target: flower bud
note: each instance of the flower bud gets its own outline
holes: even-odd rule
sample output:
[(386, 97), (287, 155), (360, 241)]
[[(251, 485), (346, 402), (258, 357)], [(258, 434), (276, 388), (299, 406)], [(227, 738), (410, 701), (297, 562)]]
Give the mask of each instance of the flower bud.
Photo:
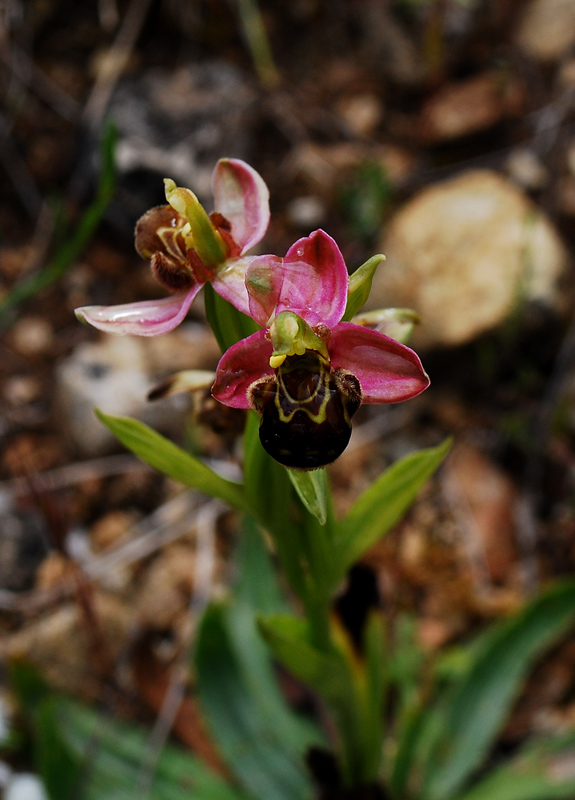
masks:
[(356, 324), (371, 328), (405, 345), (410, 340), (414, 327), (421, 322), (419, 315), (413, 310), (405, 308), (386, 308), (362, 313), (354, 317), (352, 321)]

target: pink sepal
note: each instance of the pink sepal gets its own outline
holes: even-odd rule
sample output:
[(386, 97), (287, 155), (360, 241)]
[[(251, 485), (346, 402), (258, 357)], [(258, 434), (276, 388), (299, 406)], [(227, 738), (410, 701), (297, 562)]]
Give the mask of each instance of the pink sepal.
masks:
[(336, 324), (342, 318), (347, 301), (348, 274), (340, 249), (332, 238), (325, 231), (317, 230), (294, 243), (287, 252), (283, 262), (283, 280), (276, 315), (283, 311), (293, 311), (312, 325), (322, 322), (329, 327)]
[(197, 283), (186, 293), (179, 293), (165, 298), (111, 306), (87, 306), (76, 309), (75, 314), (79, 320), (107, 333), (120, 335), (155, 336), (171, 331), (183, 321), (194, 299), (202, 285)]
[(249, 314), (259, 325), (266, 326), (276, 311), (284, 278), (284, 259), (273, 255), (254, 256), (245, 273), (245, 282), (249, 296)]
[(220, 266), (211, 281), (214, 290), (233, 305), (236, 309), (249, 316), (250, 314), (250, 301), (246, 287), (246, 271), (253, 260), (258, 257), (250, 256), (231, 259), (229, 259)]
[(321, 321), (330, 328), (342, 318), (347, 302), (348, 275), (344, 260), (337, 244), (327, 233), (320, 229), (294, 243), (289, 249), (284, 259), (283, 270), (283, 281), (276, 313), (286, 310), (295, 312), (312, 325)]
[(242, 255), (262, 239), (267, 229), (270, 217), (269, 204), (269, 190), (260, 175), (246, 163), (237, 159), (221, 159), (215, 167), (212, 177), (212, 187), (216, 211), (221, 213), (231, 224), (233, 240), (240, 246)]
[(321, 322), (330, 327), (338, 322), (343, 315), (347, 301), (348, 275), (342, 255), (335, 241), (321, 229), (299, 240), (288, 250), (284, 259), (273, 256), (255, 256), (246, 273), (246, 283), (250, 297), (250, 315), (261, 325), (267, 325), (271, 317), (285, 310), (293, 311), (311, 325)]
[(250, 407), (248, 399), (248, 389), (254, 382), (263, 377), (274, 375), (274, 370), (270, 367), (269, 360), (272, 354), (272, 343), (267, 339), (265, 330), (260, 330), (229, 348), (220, 360), (216, 373), (216, 379), (212, 389), (212, 394), (215, 399), (230, 407), (246, 409)]
[(419, 358), (413, 350), (380, 333), (352, 323), (342, 322), (333, 328), (328, 346), (332, 368), (343, 368), (357, 377), (362, 387), (362, 403), (394, 403), (407, 400), (419, 394), (429, 386), (429, 379), (422, 366)]

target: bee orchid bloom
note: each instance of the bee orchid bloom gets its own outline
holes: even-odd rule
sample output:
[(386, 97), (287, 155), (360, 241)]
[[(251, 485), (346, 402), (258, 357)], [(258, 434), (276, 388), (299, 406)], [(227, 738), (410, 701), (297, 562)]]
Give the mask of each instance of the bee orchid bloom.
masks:
[(319, 468), (335, 460), (347, 446), (351, 433), (351, 418), (362, 403), (397, 403), (414, 397), (427, 388), (429, 380), (416, 353), (388, 336), (355, 323), (342, 321), (347, 304), (349, 279), (343, 257), (335, 241), (321, 229), (293, 244), (283, 259), (272, 256), (254, 257), (245, 273), (251, 315), (263, 328), (230, 348), (220, 360), (211, 394), (219, 401), (234, 408), (252, 408), (261, 415), (260, 440), (269, 454), (287, 467), (307, 470)]
[(194, 299), (205, 282), (211, 282), (215, 290), (242, 312), (249, 313), (250, 305), (245, 283), (245, 272), (251, 258), (243, 255), (263, 238), (269, 223), (269, 192), (261, 176), (245, 162), (234, 159), (221, 159), (211, 175), (215, 210), (209, 217), (192, 191), (179, 187), (171, 180), (165, 179), (167, 205), (151, 209), (138, 222), (136, 228), (136, 249), (141, 256), (151, 260), (151, 268), (157, 280), (173, 294), (160, 299), (113, 306), (88, 306), (76, 309), (76, 315), (79, 320), (108, 333), (124, 335), (155, 336), (172, 330), (183, 321)]

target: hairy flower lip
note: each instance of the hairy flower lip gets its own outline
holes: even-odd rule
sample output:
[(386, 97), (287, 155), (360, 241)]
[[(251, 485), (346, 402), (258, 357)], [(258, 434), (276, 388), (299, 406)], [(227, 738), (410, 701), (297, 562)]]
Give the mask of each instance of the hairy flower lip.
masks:
[[(194, 249), (187, 252), (170, 238), (169, 257), (181, 262), (182, 274), (171, 276), (156, 268), (163, 285), (173, 292), (171, 296), (151, 301), (144, 301), (118, 306), (86, 306), (76, 309), (76, 315), (79, 320), (104, 332), (120, 335), (154, 336), (169, 332), (183, 321), (195, 297), (205, 282), (211, 282), (217, 292), (245, 314), (251, 313), (244, 275), (252, 257), (243, 255), (263, 238), (269, 223), (269, 192), (261, 176), (249, 165), (238, 159), (221, 159), (215, 167), (212, 177), (215, 210), (213, 223), (206, 215), (206, 219), (217, 237), (207, 250), (209, 254), (217, 253), (217, 241), (222, 243), (225, 260), (218, 264), (203, 262)], [(172, 227), (184, 229), (188, 224), (184, 216), (169, 206), (160, 207), (154, 213), (164, 215)], [(140, 243), (141, 254), (151, 257), (155, 254), (150, 250), (164, 244), (147, 233)], [(170, 261), (161, 264), (164, 268), (170, 269)]]

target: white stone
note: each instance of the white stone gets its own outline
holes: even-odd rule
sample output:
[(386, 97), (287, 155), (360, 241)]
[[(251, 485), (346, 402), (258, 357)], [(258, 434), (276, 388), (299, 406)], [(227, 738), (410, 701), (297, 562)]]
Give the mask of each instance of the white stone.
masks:
[(508, 180), (494, 172), (483, 170), (464, 173), (449, 181), (431, 186), (418, 194), (401, 209), (390, 222), (379, 250), (388, 256), (376, 274), (368, 308), (393, 306), (414, 308), (422, 318), (422, 325), (415, 329), (413, 344), (420, 347), (460, 345), (499, 325), (520, 302), (535, 300), (555, 308), (561, 305), (557, 283), (567, 264), (566, 251), (557, 233), (549, 221), (525, 194)]
[(324, 203), (316, 196), (301, 196), (293, 199), (287, 206), (287, 213), (291, 223), (300, 228), (306, 228), (310, 230), (319, 226), (326, 216), (326, 209)]
[(557, 59), (569, 49), (575, 42), (575, 2), (571, 0), (532, 0), (527, 6), (515, 37), (516, 44), (527, 54), (541, 61), (552, 61)]
[(129, 337), (104, 336), (100, 341), (80, 344), (59, 366), (57, 372), (57, 398), (62, 420), (65, 421), (64, 432), (71, 437), (78, 449), (87, 457), (101, 455), (116, 447), (116, 440), (94, 414), (95, 407), (110, 415), (137, 417), (153, 427), (165, 431), (173, 430), (175, 425), (182, 422), (182, 413), (187, 405), (187, 398), (180, 396), (157, 403), (147, 402), (147, 394), (157, 381), (150, 377), (146, 357), (147, 341)]
[(37, 776), (26, 773), (21, 773), (13, 776), (5, 791), (4, 800), (48, 800), (48, 796), (41, 781)]

